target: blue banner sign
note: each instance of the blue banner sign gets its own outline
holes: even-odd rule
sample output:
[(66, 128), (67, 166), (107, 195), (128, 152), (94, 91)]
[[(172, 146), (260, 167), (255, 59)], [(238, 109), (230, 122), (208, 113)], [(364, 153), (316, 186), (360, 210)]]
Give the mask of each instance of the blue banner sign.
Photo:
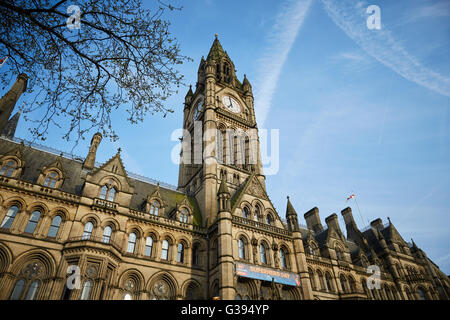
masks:
[(274, 280), (274, 282), (287, 285), (294, 286), (300, 286), (300, 279), (299, 275), (291, 272), (281, 271), (259, 266), (252, 265), (241, 263), (236, 263), (236, 274), (239, 276), (261, 280), (270, 281)]

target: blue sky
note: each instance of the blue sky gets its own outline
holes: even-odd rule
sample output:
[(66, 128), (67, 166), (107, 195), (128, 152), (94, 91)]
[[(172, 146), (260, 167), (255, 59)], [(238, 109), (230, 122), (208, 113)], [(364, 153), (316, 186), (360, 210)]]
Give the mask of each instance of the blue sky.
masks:
[[(301, 0), (266, 1), (258, 0), (236, 1), (193, 0), (176, 2), (184, 6), (182, 11), (170, 12), (167, 16), (172, 22), (171, 30), (180, 43), (182, 52), (195, 60), (180, 67), (187, 83), (195, 84), (199, 59), (207, 54), (217, 32), (222, 45), (234, 62), (240, 79), (246, 74), (253, 87), (259, 128), (280, 129), (280, 168), (277, 174), (266, 177), (268, 193), (280, 216), (284, 218), (288, 194), (303, 224), (303, 213), (315, 206), (319, 207), (322, 223), (329, 214), (337, 213), (345, 233), (340, 211), (347, 206), (346, 198), (354, 191), (364, 222), (354, 202), (348, 202), (361, 229), (379, 216), (385, 223), (389, 217), (407, 242), (412, 238), (445, 273), (450, 274), (450, 130), (450, 43), (450, 1), (401, 0), (397, 1)], [(149, 116), (139, 125), (127, 124), (120, 112), (113, 118), (120, 140), (114, 143), (104, 140), (99, 147), (97, 161), (103, 162), (113, 156), (120, 145), (127, 170), (172, 184), (177, 185), (178, 167), (171, 162), (171, 152), (176, 143), (170, 139), (173, 130), (181, 127), (184, 96), (187, 89), (183, 88), (167, 102), (176, 111), (164, 119), (159, 115)], [(366, 24), (366, 7), (377, 4), (381, 11), (381, 30), (368, 30)], [(56, 127), (45, 144), (70, 153), (71, 147), (60, 138)], [(17, 136), (30, 139), (23, 119), (17, 131)], [(74, 153), (85, 156), (89, 147), (87, 141), (75, 148)]]

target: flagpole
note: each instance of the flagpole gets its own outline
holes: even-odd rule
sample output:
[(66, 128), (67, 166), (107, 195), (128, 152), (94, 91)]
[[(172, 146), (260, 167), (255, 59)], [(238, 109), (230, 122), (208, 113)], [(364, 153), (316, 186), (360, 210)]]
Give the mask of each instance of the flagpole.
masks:
[[(356, 206), (358, 209), (359, 216), (361, 219), (362, 223), (364, 223), (364, 219), (361, 213), (361, 209), (359, 209), (358, 201), (356, 201), (356, 197), (354, 191), (353, 193), (353, 189), (352, 191), (353, 199), (355, 199)], [(367, 219), (366, 222), (367, 220), (367, 225), (369, 225), (369, 221)]]
[[(356, 196), (354, 196), (354, 199), (358, 209), (358, 211), (363, 223), (364, 223), (364, 219), (362, 215), (358, 204), (356, 198)], [(366, 220), (368, 224), (369, 226), (369, 224), (368, 220)], [(353, 191), (352, 194), (354, 194)]]

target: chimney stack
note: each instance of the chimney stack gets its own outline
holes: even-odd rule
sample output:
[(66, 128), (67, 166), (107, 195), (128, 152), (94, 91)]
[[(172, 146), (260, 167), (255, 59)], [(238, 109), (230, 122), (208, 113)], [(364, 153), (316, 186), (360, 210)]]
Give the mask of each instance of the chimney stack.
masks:
[(342, 234), (338, 221), (338, 217), (336, 213), (333, 213), (325, 219), (325, 221), (328, 227), (328, 229), (334, 228), (338, 233)]
[(23, 73), (18, 75), (16, 81), (11, 88), (0, 100), (0, 133), (4, 130), (7, 123), (16, 104), (22, 93), (26, 91), (28, 78), (26, 74)]
[(93, 135), (93, 136), (91, 140), (91, 144), (90, 147), (89, 152), (83, 164), (83, 168), (86, 169), (92, 170), (94, 168), (96, 156), (96, 152), (99, 145), (102, 139), (102, 134), (98, 132)]
[(305, 212), (304, 217), (306, 221), (308, 229), (312, 230), (316, 233), (322, 231), (323, 227), (320, 221), (319, 210), (316, 206), (306, 213)]

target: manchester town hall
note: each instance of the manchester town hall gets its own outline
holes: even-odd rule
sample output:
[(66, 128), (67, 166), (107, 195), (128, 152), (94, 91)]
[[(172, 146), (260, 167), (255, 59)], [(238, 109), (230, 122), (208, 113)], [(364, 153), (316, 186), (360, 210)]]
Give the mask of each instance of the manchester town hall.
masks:
[[(326, 217), (323, 226), (317, 206), (303, 214), (307, 225), (299, 224), (297, 211), (288, 196), (285, 216), (276, 211), (266, 191), (266, 181), (262, 168), (251, 84), (245, 76), (241, 82), (236, 76), (234, 64), (216, 36), (208, 55), (200, 61), (197, 84), (186, 93), (183, 115), (183, 134), (178, 186), (174, 187), (126, 171), (119, 149), (106, 163), (95, 162), (97, 149), (101, 147), (102, 136), (99, 132), (93, 135), (86, 157), (81, 158), (17, 138), (15, 132), (21, 113), (11, 114), (27, 85), (28, 76), (22, 73), (0, 102), (0, 299), (57, 300), (157, 300), (161, 299), (324, 300), (344, 299), (365, 300), (449, 300), (449, 279), (414, 242), (406, 242), (391, 221), (374, 220), (364, 229), (360, 230), (354, 220), (351, 208), (341, 210), (346, 230), (345, 237), (335, 213)], [(198, 148), (214, 150), (205, 157), (189, 150)], [(194, 139), (195, 127), (200, 128), (200, 143)]]

